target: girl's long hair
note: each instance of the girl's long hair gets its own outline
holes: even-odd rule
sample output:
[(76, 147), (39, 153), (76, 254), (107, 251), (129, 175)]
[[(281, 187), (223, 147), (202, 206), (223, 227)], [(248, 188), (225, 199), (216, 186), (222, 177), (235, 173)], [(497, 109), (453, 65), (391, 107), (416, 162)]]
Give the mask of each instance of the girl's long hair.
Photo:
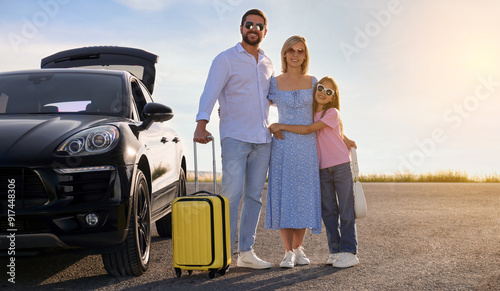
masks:
[[(335, 93), (335, 95), (332, 101), (328, 103), (323, 106), (323, 111), (321, 117), (323, 117), (328, 109), (332, 108), (336, 108), (339, 112), (340, 111), (339, 90), (338, 86), (334, 79), (333, 78), (329, 76), (325, 76), (316, 83), (313, 90), (313, 112), (317, 112), (318, 105), (315, 98), (317, 91), (317, 86), (318, 84), (322, 84), (325, 82), (329, 82), (333, 85), (333, 89)], [(339, 117), (340, 121), (340, 130), (343, 137), (343, 124), (341, 119)]]

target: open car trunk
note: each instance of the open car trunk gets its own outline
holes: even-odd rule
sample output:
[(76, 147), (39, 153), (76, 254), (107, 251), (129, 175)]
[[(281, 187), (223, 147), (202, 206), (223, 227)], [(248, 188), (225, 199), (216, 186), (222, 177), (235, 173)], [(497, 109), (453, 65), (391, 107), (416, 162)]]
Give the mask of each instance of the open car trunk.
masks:
[(155, 65), (158, 60), (158, 56), (143, 50), (133, 48), (112, 46), (93, 46), (73, 49), (62, 51), (46, 57), (41, 60), (41, 69), (52, 68), (80, 68), (99, 69), (122, 70), (128, 71), (140, 79), (152, 95), (153, 92), (156, 72)]

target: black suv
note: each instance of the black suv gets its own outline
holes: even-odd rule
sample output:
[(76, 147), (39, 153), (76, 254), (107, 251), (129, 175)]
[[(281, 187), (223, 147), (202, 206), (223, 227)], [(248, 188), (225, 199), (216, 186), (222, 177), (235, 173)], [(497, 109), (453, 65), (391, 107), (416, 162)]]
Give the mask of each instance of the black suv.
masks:
[(171, 237), (170, 205), (174, 197), (186, 195), (186, 162), (179, 137), (166, 121), (174, 116), (169, 107), (153, 102), (151, 95), (154, 87), (156, 55), (138, 49), (119, 47), (86, 47), (57, 53), (42, 60), (42, 69), (0, 73), (0, 222), (0, 249), (9, 256), (21, 251), (35, 251), (52, 248), (83, 249), (102, 254), (104, 264), (107, 272), (115, 276), (142, 275), (148, 268), (151, 243), (151, 226), (154, 221), (160, 236)]

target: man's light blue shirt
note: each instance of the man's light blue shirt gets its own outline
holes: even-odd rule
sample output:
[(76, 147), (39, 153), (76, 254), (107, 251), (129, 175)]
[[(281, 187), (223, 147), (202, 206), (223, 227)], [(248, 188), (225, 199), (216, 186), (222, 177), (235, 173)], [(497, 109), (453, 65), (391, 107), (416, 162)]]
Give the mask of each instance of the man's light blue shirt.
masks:
[(273, 68), (271, 60), (259, 49), (258, 61), (242, 47), (241, 42), (237, 45), (221, 53), (213, 60), (203, 92), (201, 96), (196, 121), (203, 120), (210, 121), (210, 115), (217, 100), (220, 106), (220, 120), (219, 124), (220, 140), (229, 137), (245, 142), (256, 143), (268, 143), (272, 141), (271, 135), (268, 129), (269, 102), (267, 98), (270, 83), (270, 79), (273, 74)]

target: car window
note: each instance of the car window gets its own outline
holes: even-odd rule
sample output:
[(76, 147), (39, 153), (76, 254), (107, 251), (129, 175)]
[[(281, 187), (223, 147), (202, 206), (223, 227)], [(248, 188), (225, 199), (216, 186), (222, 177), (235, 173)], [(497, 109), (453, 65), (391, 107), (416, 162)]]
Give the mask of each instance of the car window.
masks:
[(140, 84), (141, 91), (143, 92), (143, 96), (145, 97), (147, 103), (152, 103), (153, 101), (148, 90), (147, 89), (142, 83), (138, 83)]
[(144, 120), (143, 112), (144, 108), (144, 107), (147, 103), (146, 99), (137, 80), (134, 79), (131, 84), (133, 97), (139, 114), (140, 120)]
[(77, 112), (86, 110), (89, 105), (90, 107), (90, 105), (92, 101), (91, 100), (87, 100), (85, 101), (65, 101), (52, 103), (44, 105), (45, 106), (41, 109), (46, 112), (51, 110), (51, 109), (55, 112)]
[(141, 120), (140, 115), (137, 109), (135, 102), (132, 102), (131, 106), (132, 110), (132, 119), (136, 121), (140, 121)]
[(86, 73), (64, 72), (39, 72), (35, 73), (27, 73), (0, 75), (0, 114), (24, 114), (63, 113), (94, 114), (120, 116), (124, 114), (126, 105), (123, 99), (123, 82), (121, 76), (117, 75)]

